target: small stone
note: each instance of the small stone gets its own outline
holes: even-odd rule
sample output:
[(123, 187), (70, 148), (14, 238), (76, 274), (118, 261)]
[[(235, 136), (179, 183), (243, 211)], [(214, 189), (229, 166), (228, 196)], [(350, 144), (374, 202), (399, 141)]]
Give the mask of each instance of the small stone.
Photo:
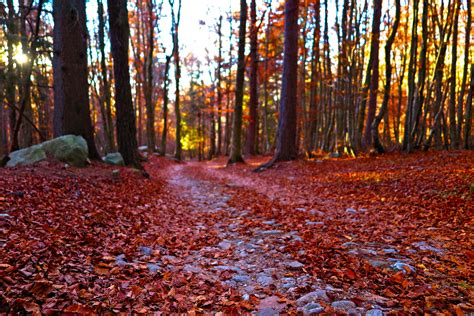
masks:
[(139, 249), (142, 254), (146, 256), (150, 256), (152, 253), (152, 249), (149, 247), (144, 246), (140, 246)]
[(407, 273), (412, 273), (416, 272), (416, 269), (412, 266), (408, 264), (401, 262), (396, 262), (390, 267), (394, 270), (397, 271), (401, 271), (406, 274)]
[(342, 243), (342, 247), (347, 248), (351, 248), (359, 246), (357, 243), (353, 242), (347, 242), (343, 244)]
[(310, 215), (317, 216), (319, 216), (324, 217), (325, 215), (325, 213), (321, 211), (312, 209), (312, 210), (309, 211)]
[(357, 214), (357, 210), (353, 208), (348, 208), (347, 207), (346, 212), (352, 214)]
[(160, 268), (160, 266), (158, 264), (154, 263), (147, 263), (147, 266), (150, 271), (150, 272), (154, 273), (158, 271)]
[(230, 266), (220, 265), (221, 266), (216, 266), (212, 268), (214, 269), (222, 271), (233, 271), (238, 273), (242, 273), (243, 271), (239, 268), (234, 266)]
[(329, 301), (329, 298), (325, 290), (315, 290), (317, 291), (310, 292), (301, 297), (297, 300), (297, 305), (299, 306), (303, 306), (307, 304), (312, 302), (323, 301)]
[(243, 294), (242, 296), (242, 298), (244, 301), (248, 301), (250, 299), (250, 295), (246, 293), (247, 294)]
[(259, 274), (257, 277), (257, 282), (263, 286), (267, 287), (273, 284), (273, 278), (271, 276), (264, 274)]
[(269, 230), (261, 231), (261, 230), (256, 232), (259, 234), (264, 235), (278, 235), (284, 233), (280, 230)]
[(444, 254), (444, 250), (434, 247), (423, 241), (419, 242), (416, 242), (412, 244), (415, 247), (422, 251), (428, 251), (440, 254)]
[(236, 276), (232, 277), (232, 280), (239, 283), (249, 283), (251, 279), (250, 278), (248, 275), (234, 275)]
[(183, 267), (183, 271), (186, 272), (197, 273), (195, 274), (200, 273), (203, 271), (201, 268), (188, 264), (187, 264)]
[(315, 226), (324, 226), (325, 223), (323, 222), (307, 221), (306, 220), (306, 225)]
[(311, 302), (311, 303), (306, 304), (305, 306), (299, 309), (302, 313), (303, 311), (303, 315), (310, 315), (322, 313), (324, 310), (324, 308), (318, 303)]
[(298, 270), (303, 268), (304, 266), (305, 265), (300, 262), (296, 261), (291, 261), (286, 264), (286, 267), (292, 270)]
[(370, 309), (372, 310), (368, 310), (365, 314), (365, 316), (383, 316), (383, 311), (379, 309)]
[(383, 251), (384, 253), (391, 254), (397, 253), (398, 251), (397, 249), (389, 248), (384, 248)]
[(343, 310), (348, 310), (352, 308), (356, 308), (356, 307), (355, 303), (349, 300), (339, 300), (341, 301), (336, 301), (331, 304), (331, 305), (334, 309)]
[(231, 242), (227, 241), (223, 240), (225, 241), (221, 241), (218, 245), (222, 250), (229, 250), (232, 246)]
[(272, 226), (276, 224), (276, 221), (274, 220), (269, 220), (267, 221), (263, 221), (262, 223), (266, 225), (272, 225)]
[(348, 316), (361, 316), (363, 311), (364, 310), (361, 310), (356, 308), (352, 308), (347, 311)]
[(368, 262), (371, 266), (376, 267), (383, 267), (388, 265), (389, 263), (385, 261), (379, 260), (374, 260), (370, 259), (372, 260), (368, 260)]

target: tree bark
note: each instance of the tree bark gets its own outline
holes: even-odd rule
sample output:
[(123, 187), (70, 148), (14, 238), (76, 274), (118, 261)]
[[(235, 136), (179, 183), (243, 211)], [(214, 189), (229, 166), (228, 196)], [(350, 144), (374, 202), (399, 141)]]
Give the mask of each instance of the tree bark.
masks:
[(378, 114), (375, 118), (372, 124), (372, 133), (374, 149), (379, 153), (383, 153), (385, 150), (380, 140), (379, 133), (379, 125), (382, 119), (387, 111), (389, 99), (390, 98), (391, 86), (392, 67), (391, 58), (391, 52), (393, 43), (394, 43), (400, 21), (401, 7), (400, 0), (396, 0), (396, 9), (395, 18), (391, 32), (385, 46), (385, 78), (384, 95), (382, 105)]
[(53, 64), (54, 86), (54, 137), (71, 134), (82, 136), (87, 141), (90, 158), (100, 159), (94, 140), (94, 133), (91, 121), (88, 88), (87, 47), (87, 33), (85, 0), (73, 0), (69, 1), (53, 0), (54, 29), (54, 47)]
[(107, 0), (108, 6), (110, 32), (111, 48), (114, 63), (115, 91), (116, 121), (118, 147), (119, 151), (122, 155), (126, 164), (142, 168), (139, 162), (139, 158), (136, 135), (137, 136), (135, 113), (133, 107), (130, 80), (128, 43), (129, 45), (129, 29), (127, 5), (127, 0)]
[(155, 42), (154, 34), (155, 20), (156, 18), (154, 14), (154, 5), (152, 0), (147, 0), (147, 4), (148, 16), (147, 20), (148, 24), (148, 43), (147, 47), (148, 51), (145, 60), (145, 104), (147, 117), (146, 120), (146, 124), (147, 142), (148, 152), (152, 153), (156, 150), (155, 129), (155, 106), (153, 100), (153, 68), (154, 40)]
[(256, 148), (256, 143), (258, 127), (258, 51), (258, 34), (257, 25), (256, 0), (251, 0), (250, 13), (250, 77), (249, 88), (250, 92), (249, 101), (249, 123), (247, 131), (246, 140), (245, 153), (249, 155), (255, 155), (257, 151)]
[(238, 57), (238, 65), (236, 83), (235, 99), (232, 130), (232, 142), (230, 156), (228, 162), (230, 164), (235, 163), (244, 162), (242, 155), (242, 112), (244, 88), (245, 64), (245, 47), (246, 33), (247, 11), (247, 5), (246, 0), (240, 0), (240, 19), (239, 34)]
[(163, 84), (163, 127), (161, 141), (161, 155), (164, 156), (166, 155), (167, 140), (168, 120), (168, 105), (169, 99), (168, 95), (169, 85), (169, 72), (172, 55), (166, 56), (164, 77)]
[[(454, 14), (453, 29), (452, 51), (451, 54), (452, 59), (451, 60), (450, 96), (449, 109), (449, 133), (450, 145), (452, 149), (459, 148), (459, 139), (457, 138), (456, 107), (456, 85), (457, 63), (457, 55), (458, 33), (458, 26), (461, 1), (457, 0), (454, 2), (457, 3), (456, 9)], [(462, 122), (458, 122), (458, 124), (462, 124)], [(457, 105), (462, 107), (462, 104)], [(469, 36), (467, 33), (466, 35), (468, 38)]]
[(367, 121), (366, 126), (364, 138), (364, 145), (368, 147), (371, 146), (372, 140), (372, 135), (371, 130), (375, 115), (377, 103), (377, 99), (379, 76), (379, 49), (380, 27), (381, 16), (382, 6), (382, 0), (374, 0), (374, 8), (372, 29), (371, 38), (371, 49), (370, 53), (372, 57), (372, 64), (370, 65), (372, 74), (371, 73), (370, 90), (370, 95), (368, 107)]
[[(462, 82), (460, 86), (460, 90), (458, 102), (457, 117), (458, 123), (456, 132), (458, 140), (459, 140), (460, 148), (463, 147), (461, 141), (463, 121), (463, 104), (466, 87), (468, 76), (469, 60), (469, 56), (470, 40), (471, 36), (465, 36), (464, 55), (464, 61)], [(465, 30), (465, 34), (471, 34), (472, 14), (472, 6), (471, 1), (467, 1), (467, 9), (466, 7), (467, 15), (467, 20)], [(466, 120), (465, 124), (467, 125), (468, 121)]]
[(472, 106), (474, 94), (474, 64), (471, 64), (471, 74), (470, 87), (468, 96), (466, 104), (465, 119), (466, 121), (464, 131), (464, 149), (468, 150), (470, 147), (471, 130), (472, 124)]

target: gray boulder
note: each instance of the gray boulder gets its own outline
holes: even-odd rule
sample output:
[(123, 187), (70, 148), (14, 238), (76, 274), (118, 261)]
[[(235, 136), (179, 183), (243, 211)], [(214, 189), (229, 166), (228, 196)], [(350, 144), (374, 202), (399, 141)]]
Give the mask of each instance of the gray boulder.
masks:
[(126, 165), (125, 164), (124, 160), (121, 154), (117, 152), (115, 153), (110, 153), (106, 155), (103, 159), (104, 162), (111, 165), (122, 166)]
[(70, 135), (65, 135), (36, 145), (13, 152), (9, 156), (10, 159), (7, 164), (7, 167), (11, 167), (32, 164), (50, 157), (77, 167), (83, 167), (87, 165), (88, 161), (88, 150), (86, 141), (82, 136)]

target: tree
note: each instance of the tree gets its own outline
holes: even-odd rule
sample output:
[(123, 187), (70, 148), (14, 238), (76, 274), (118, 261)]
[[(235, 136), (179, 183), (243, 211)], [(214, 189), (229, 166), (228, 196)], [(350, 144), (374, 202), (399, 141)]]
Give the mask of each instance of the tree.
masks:
[(168, 0), (171, 8), (172, 22), (172, 26), (173, 52), (175, 67), (175, 108), (176, 130), (176, 146), (175, 157), (178, 161), (182, 159), (181, 127), (180, 97), (180, 83), (181, 71), (180, 66), (179, 43), (179, 29), (181, 14), (181, 0), (178, 0), (178, 9), (175, 15), (175, 7), (174, 9), (175, 0)]
[(98, 24), (99, 49), (101, 57), (100, 63), (101, 67), (102, 89), (101, 88), (102, 95), (99, 101), (105, 103), (102, 105), (103, 111), (103, 119), (104, 129), (106, 136), (107, 148), (107, 152), (112, 152), (116, 150), (114, 135), (114, 130), (112, 114), (111, 98), (110, 87), (110, 83), (108, 78), (108, 74), (106, 62), (105, 45), (105, 30), (104, 11), (103, 4), (102, 0), (98, 0), (98, 10), (99, 26)]
[(371, 68), (370, 91), (368, 108), (367, 121), (364, 137), (364, 142), (365, 146), (370, 146), (372, 142), (372, 135), (371, 130), (373, 121), (374, 121), (376, 109), (379, 77), (379, 50), (380, 26), (382, 6), (382, 0), (374, 0), (374, 9), (372, 26), (371, 41), (370, 58), (372, 62), (369, 66)]
[(100, 159), (94, 140), (94, 133), (90, 113), (88, 89), (87, 46), (87, 33), (85, 0), (73, 0), (69, 1), (53, 0), (54, 29), (54, 50), (53, 61), (54, 83), (54, 136), (58, 136), (70, 134), (82, 136), (87, 141), (90, 158)]
[(146, 122), (147, 147), (149, 152), (154, 152), (156, 148), (155, 131), (155, 108), (153, 100), (153, 66), (154, 62), (153, 58), (154, 52), (154, 44), (155, 42), (154, 33), (156, 17), (154, 13), (154, 5), (153, 0), (148, 0), (146, 4), (148, 13), (148, 32), (147, 53), (145, 57), (145, 103), (147, 119)]
[(235, 99), (232, 130), (232, 142), (230, 156), (228, 162), (229, 164), (243, 162), (242, 153), (242, 146), (241, 142), (242, 132), (242, 114), (243, 102), (244, 86), (245, 64), (245, 46), (246, 32), (247, 10), (247, 5), (246, 0), (240, 0), (240, 20), (239, 33), (238, 56), (238, 65), (236, 83)]
[(284, 45), (284, 54), (281, 95), (275, 155), (272, 160), (256, 169), (256, 171), (262, 171), (272, 166), (275, 162), (292, 160), (297, 157), (296, 135), (297, 129), (297, 115), (296, 111), (297, 103), (297, 95), (298, 43), (298, 12), (299, 0), (285, 0), (285, 7)]
[(166, 155), (167, 140), (168, 120), (168, 105), (169, 99), (168, 95), (169, 85), (169, 72), (172, 55), (167, 55), (166, 58), (164, 75), (163, 84), (163, 126), (161, 142), (161, 155), (164, 156)]
[(256, 0), (251, 0), (250, 13), (250, 78), (249, 87), (250, 91), (249, 100), (249, 125), (248, 125), (245, 150), (246, 154), (255, 155), (257, 151), (257, 147), (258, 117), (258, 41), (257, 19), (256, 6)]
[(390, 96), (391, 86), (392, 67), (391, 56), (391, 52), (393, 43), (394, 43), (400, 21), (401, 7), (400, 0), (396, 0), (396, 9), (395, 18), (391, 32), (385, 46), (385, 80), (384, 93), (382, 105), (379, 112), (375, 118), (371, 126), (372, 132), (373, 144), (376, 151), (380, 153), (384, 153), (384, 148), (380, 140), (379, 133), (379, 125), (387, 110)]
[(135, 112), (133, 108), (128, 60), (129, 56), (128, 48), (129, 42), (129, 29), (127, 5), (127, 0), (108, 0), (108, 6), (111, 49), (114, 63), (115, 91), (116, 122), (118, 146), (119, 152), (122, 154), (125, 164), (140, 168), (138, 148), (137, 148)]

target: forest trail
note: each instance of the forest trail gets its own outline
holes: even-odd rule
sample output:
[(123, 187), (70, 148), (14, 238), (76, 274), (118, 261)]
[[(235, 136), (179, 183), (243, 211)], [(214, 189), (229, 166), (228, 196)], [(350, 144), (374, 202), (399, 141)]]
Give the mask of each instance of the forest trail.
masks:
[[(286, 306), (284, 298), (288, 295), (294, 296), (298, 288), (306, 288), (314, 290), (322, 289), (304, 269), (304, 264), (296, 260), (286, 249), (286, 240), (302, 240), (295, 231), (286, 232), (279, 229), (280, 225), (274, 220), (269, 220), (264, 217), (257, 216), (244, 207), (232, 207), (227, 202), (233, 198), (238, 199), (238, 192), (227, 193), (223, 184), (208, 178), (215, 173), (209, 166), (197, 163), (188, 163), (174, 166), (168, 172), (168, 187), (188, 202), (193, 212), (210, 214), (209, 218), (215, 218), (210, 228), (209, 223), (197, 222), (194, 229), (197, 234), (201, 234), (207, 229), (213, 229), (221, 241), (213, 246), (209, 246), (194, 251), (184, 259), (182, 263), (186, 272), (198, 273), (207, 277), (218, 280), (223, 283), (226, 288), (238, 291), (244, 301), (251, 301), (252, 296), (260, 300), (255, 310), (264, 315), (272, 315), (282, 311)], [(208, 179), (202, 179), (203, 174)], [(200, 178), (195, 174), (202, 174)], [(237, 181), (241, 185), (243, 181)]]

